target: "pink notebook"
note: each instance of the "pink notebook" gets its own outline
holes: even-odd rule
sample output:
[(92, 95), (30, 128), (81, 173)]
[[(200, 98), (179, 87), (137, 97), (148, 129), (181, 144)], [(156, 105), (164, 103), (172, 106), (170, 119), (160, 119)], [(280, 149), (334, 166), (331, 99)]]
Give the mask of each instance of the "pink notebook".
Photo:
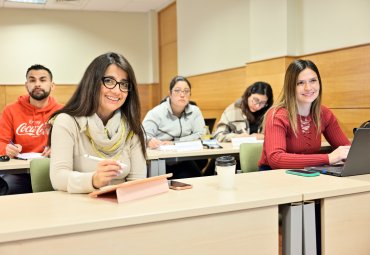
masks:
[(90, 193), (89, 196), (92, 197), (99, 198), (120, 203), (151, 196), (162, 193), (167, 192), (169, 189), (167, 178), (171, 177), (172, 173), (168, 174), (132, 181), (127, 182), (116, 185), (108, 186)]

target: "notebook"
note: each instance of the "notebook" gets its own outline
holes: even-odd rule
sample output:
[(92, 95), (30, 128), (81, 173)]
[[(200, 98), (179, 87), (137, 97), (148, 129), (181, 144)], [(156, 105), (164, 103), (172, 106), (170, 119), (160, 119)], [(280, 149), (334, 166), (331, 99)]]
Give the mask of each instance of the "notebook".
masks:
[(359, 128), (355, 133), (353, 141), (349, 151), (349, 153), (345, 162), (343, 165), (319, 166), (311, 167), (307, 167), (304, 169), (310, 170), (319, 171), (324, 174), (328, 174), (336, 176), (350, 176), (366, 174), (370, 174), (370, 157), (369, 153), (370, 149), (370, 128)]

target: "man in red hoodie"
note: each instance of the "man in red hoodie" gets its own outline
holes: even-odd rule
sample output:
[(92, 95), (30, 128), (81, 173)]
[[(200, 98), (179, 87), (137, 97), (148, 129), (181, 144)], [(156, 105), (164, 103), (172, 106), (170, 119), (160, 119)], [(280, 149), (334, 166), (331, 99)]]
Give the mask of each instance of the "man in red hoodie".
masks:
[[(36, 64), (27, 69), (25, 86), (29, 95), (19, 96), (18, 101), (5, 107), (0, 118), (0, 155), (6, 154), (11, 158), (16, 158), (19, 153), (34, 152), (42, 153), (43, 156), (49, 156), (50, 152), (50, 148), (46, 147), (48, 136), (47, 122), (52, 113), (61, 108), (63, 106), (58, 104), (54, 98), (50, 96), (51, 91), (55, 88), (51, 71), (46, 67)], [(30, 178), (29, 174), (7, 174), (2, 176), (8, 186), (8, 194), (15, 194), (32, 192)]]

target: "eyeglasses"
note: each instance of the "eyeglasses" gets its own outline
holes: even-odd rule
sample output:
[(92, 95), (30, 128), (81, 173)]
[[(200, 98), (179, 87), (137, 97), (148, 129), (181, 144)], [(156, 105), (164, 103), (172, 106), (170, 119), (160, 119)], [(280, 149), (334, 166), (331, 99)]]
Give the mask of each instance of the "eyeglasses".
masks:
[(313, 78), (307, 81), (302, 80), (298, 81), (296, 85), (299, 86), (303, 86), (308, 84), (311, 85), (316, 85), (317, 82), (318, 84), (318, 80), (317, 78)]
[(250, 98), (252, 99), (252, 103), (255, 105), (257, 105), (263, 108), (264, 107), (268, 106), (267, 102), (261, 101), (258, 99), (254, 97)]
[(113, 89), (117, 86), (115, 85), (119, 85), (119, 88), (121, 92), (125, 92), (126, 93), (130, 91), (130, 85), (129, 81), (125, 80), (119, 82), (114, 79), (110, 77), (103, 77), (102, 80), (103, 85), (107, 88), (112, 90)]
[(191, 91), (188, 89), (183, 90), (179, 89), (175, 89), (173, 90), (172, 90), (175, 95), (180, 95), (182, 93), (186, 96), (190, 95)]

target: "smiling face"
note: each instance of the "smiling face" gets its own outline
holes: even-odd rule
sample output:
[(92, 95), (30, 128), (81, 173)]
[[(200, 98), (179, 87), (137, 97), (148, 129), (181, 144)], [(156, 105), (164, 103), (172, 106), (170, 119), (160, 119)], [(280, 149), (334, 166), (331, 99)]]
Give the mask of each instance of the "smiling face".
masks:
[[(97, 113), (100, 118), (106, 123), (116, 110), (120, 108), (124, 103), (127, 97), (129, 92), (122, 92), (120, 89), (118, 84), (112, 89), (105, 87), (101, 81), (101, 88), (100, 92), (99, 105)], [(128, 74), (123, 70), (115, 64), (111, 64), (105, 71), (104, 77), (108, 77), (113, 79), (119, 82), (124, 82), (128, 80)]]
[(305, 69), (299, 73), (297, 80), (296, 87), (296, 96), (297, 104), (299, 108), (310, 108), (312, 103), (315, 99), (316, 100), (319, 95), (320, 89), (320, 85), (319, 80), (317, 74), (311, 69), (307, 68)]

